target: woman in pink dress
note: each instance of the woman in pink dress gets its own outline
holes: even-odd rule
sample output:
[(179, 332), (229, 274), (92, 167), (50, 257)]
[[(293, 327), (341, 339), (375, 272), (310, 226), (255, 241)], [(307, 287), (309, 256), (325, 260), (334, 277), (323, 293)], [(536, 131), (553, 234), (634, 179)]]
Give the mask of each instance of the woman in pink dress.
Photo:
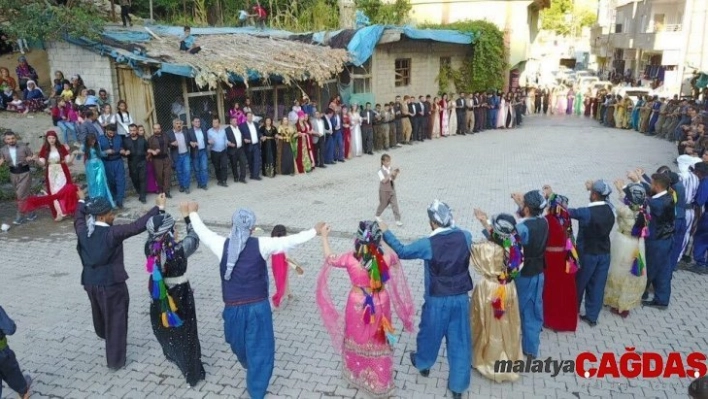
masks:
[[(390, 397), (396, 387), (393, 381), (393, 346), (397, 340), (391, 319), (391, 302), (405, 329), (408, 333), (413, 331), (413, 316), (415, 311), (411, 295), (399, 262), (395, 254), (385, 254), (380, 245), (382, 234), (377, 223), (370, 221), (361, 221), (359, 225), (354, 251), (338, 255), (332, 253), (328, 239), (329, 227), (322, 234), (323, 244), (326, 262), (318, 277), (316, 297), (324, 323), (331, 337), (335, 350), (343, 356), (343, 377), (353, 385), (374, 397)], [(347, 270), (352, 285), (348, 297), (344, 317), (338, 312), (333, 302), (328, 286), (328, 278), (332, 268), (343, 268)]]
[(237, 102), (235, 102), (232, 109), (229, 110), (229, 120), (235, 118), (237, 119), (237, 124), (240, 125), (244, 123), (246, 123), (247, 119), (245, 114), (243, 110), (240, 109), (240, 104)]
[(443, 93), (442, 98), (438, 104), (439, 108), (440, 132), (441, 136), (445, 137), (450, 134), (449, 125), (448, 99), (447, 93)]
[[(152, 162), (146, 162), (146, 193), (159, 193), (159, 189), (155, 175), (154, 167)], [(149, 138), (144, 136), (146, 135), (146, 131), (143, 125), (138, 125), (138, 135), (145, 137), (146, 140)]]

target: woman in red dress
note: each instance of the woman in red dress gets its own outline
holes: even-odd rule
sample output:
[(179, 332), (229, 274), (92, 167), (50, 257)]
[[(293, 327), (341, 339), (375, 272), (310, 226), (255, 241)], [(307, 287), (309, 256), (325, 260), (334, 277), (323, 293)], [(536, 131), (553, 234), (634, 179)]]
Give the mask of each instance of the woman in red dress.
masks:
[(310, 124), (307, 120), (307, 115), (302, 111), (298, 111), (298, 121), (296, 125), (296, 129), (298, 134), (296, 152), (295, 157), (297, 173), (309, 173), (313, 168), (313, 156), (311, 142), (311, 138), (312, 128)]
[(72, 179), (68, 166), (73, 160), (73, 156), (69, 151), (69, 147), (60, 143), (56, 132), (48, 131), (45, 136), (44, 144), (40, 151), (38, 161), (40, 165), (45, 166), (45, 190), (47, 195), (35, 196), (28, 199), (25, 203), (25, 212), (30, 212), (41, 207), (49, 207), (54, 218), (58, 223), (66, 216), (73, 216), (78, 200), (76, 186), (72, 184)]
[(342, 130), (344, 145), (344, 159), (350, 159), (350, 154), (351, 132), (351, 119), (348, 111), (348, 107), (342, 105), (341, 110), (342, 125), (343, 131)]
[(557, 332), (563, 331), (572, 332), (576, 331), (578, 317), (577, 294), (575, 276), (577, 269), (577, 258), (570, 217), (567, 211), (568, 201), (566, 197), (551, 193), (549, 200), (549, 211), (546, 216), (549, 226), (549, 234), (545, 256), (546, 264), (543, 303), (544, 326)]

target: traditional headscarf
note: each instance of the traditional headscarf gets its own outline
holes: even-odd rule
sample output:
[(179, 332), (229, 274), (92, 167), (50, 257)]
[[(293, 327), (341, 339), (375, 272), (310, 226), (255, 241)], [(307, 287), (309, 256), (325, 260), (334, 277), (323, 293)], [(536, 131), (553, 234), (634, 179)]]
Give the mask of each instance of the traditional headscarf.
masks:
[(512, 281), (518, 276), (523, 264), (523, 252), (521, 240), (515, 228), (516, 224), (516, 220), (512, 215), (506, 214), (500, 214), (492, 217), (492, 228), (491, 239), (505, 250), (503, 256), (504, 265), (501, 273), (497, 278), (500, 285), (496, 290), (491, 304), (494, 311), (494, 318), (499, 319), (505, 314), (506, 308), (506, 285)]
[(23, 55), (18, 58), (18, 63), (26, 63), (27, 61), (26, 57)]
[(604, 197), (605, 197), (609, 196), (612, 192), (611, 186), (606, 182), (603, 180), (596, 180), (592, 185), (592, 191)]
[(445, 203), (435, 199), (429, 206), (427, 209), (428, 216), (430, 221), (435, 223), (441, 227), (454, 227), (454, 222), (451, 208)]
[(546, 208), (547, 204), (546, 198), (543, 193), (539, 190), (534, 190), (526, 193), (523, 198), (524, 203), (529, 209), (538, 210), (542, 210)]
[(492, 224), (493, 232), (497, 235), (501, 237), (507, 237), (513, 234), (515, 230), (516, 221), (513, 216), (506, 214), (500, 214), (492, 217)]
[(175, 223), (174, 218), (168, 213), (156, 215), (149, 219), (146, 225), (146, 229), (151, 238), (158, 238), (172, 231), (174, 227)]
[(298, 118), (301, 118), (306, 116), (306, 113), (300, 110), (296, 112), (298, 113), (297, 114)]
[(255, 226), (256, 218), (255, 214), (251, 211), (242, 207), (234, 213), (232, 217), (232, 229), (229, 238), (229, 244), (227, 252), (227, 268), (224, 277), (225, 280), (230, 280), (234, 267), (239, 258), (240, 254), (243, 250), (248, 239), (251, 235), (251, 232)]
[(97, 198), (90, 199), (86, 206), (87, 213), (90, 215), (87, 221), (88, 237), (92, 236), (95, 226), (95, 217), (109, 213), (113, 209), (110, 201), (104, 197), (95, 197)]
[(625, 201), (628, 206), (640, 206), (644, 205), (646, 198), (646, 191), (643, 185), (639, 183), (632, 183), (624, 187)]
[(360, 221), (355, 243), (360, 244), (366, 245), (371, 244), (379, 245), (383, 234), (380, 229), (378, 223), (374, 221)]

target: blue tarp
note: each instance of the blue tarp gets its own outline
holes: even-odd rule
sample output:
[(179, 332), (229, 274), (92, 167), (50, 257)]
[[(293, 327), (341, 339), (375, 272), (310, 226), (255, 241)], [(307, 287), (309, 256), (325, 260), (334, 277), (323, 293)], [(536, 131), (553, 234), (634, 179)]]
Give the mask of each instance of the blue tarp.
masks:
[[(204, 28), (192, 27), (190, 33), (197, 36), (202, 35), (215, 35), (238, 34), (249, 34), (255, 36), (265, 36), (277, 38), (287, 38), (293, 34), (293, 33), (286, 31), (274, 29), (261, 29), (249, 26), (247, 27), (208, 27)], [(183, 36), (183, 27), (173, 26), (156, 25), (147, 27), (159, 35)]]

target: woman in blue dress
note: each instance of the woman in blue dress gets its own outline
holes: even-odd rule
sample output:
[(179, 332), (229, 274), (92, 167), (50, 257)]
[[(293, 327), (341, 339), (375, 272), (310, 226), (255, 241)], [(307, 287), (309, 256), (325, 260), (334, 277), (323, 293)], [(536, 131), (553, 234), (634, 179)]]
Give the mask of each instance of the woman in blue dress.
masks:
[(105, 155), (100, 149), (96, 136), (93, 134), (88, 134), (84, 146), (86, 179), (87, 181), (89, 197), (93, 198), (100, 196), (105, 197), (111, 204), (114, 209), (115, 204), (108, 186), (104, 164), (101, 158)]
[(656, 131), (656, 125), (658, 118), (659, 120), (660, 113), (661, 103), (659, 100), (658, 96), (654, 96), (653, 100), (652, 111), (650, 120), (649, 125), (649, 133), (655, 133)]
[(636, 104), (632, 111), (631, 120), (631, 128), (635, 130), (635, 131), (639, 131), (640, 109), (642, 108), (644, 104), (644, 100), (642, 96), (638, 96), (638, 99)]

